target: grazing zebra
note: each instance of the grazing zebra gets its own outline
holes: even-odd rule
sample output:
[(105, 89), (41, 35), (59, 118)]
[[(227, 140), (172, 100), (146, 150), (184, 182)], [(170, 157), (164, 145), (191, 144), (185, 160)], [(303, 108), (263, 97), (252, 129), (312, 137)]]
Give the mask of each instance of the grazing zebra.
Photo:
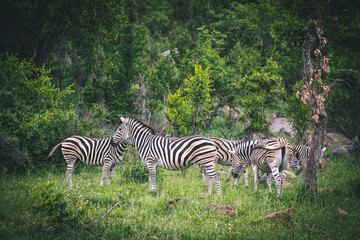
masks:
[(181, 138), (171, 139), (157, 135), (156, 135), (154, 130), (135, 118), (127, 116), (120, 116), (120, 125), (113, 137), (113, 142), (126, 141), (138, 150), (142, 162), (147, 165), (149, 172), (149, 187), (150, 191), (155, 190), (156, 184), (156, 168), (159, 167), (169, 170), (180, 170), (184, 169), (196, 163), (201, 169), (205, 171), (205, 176), (208, 183), (208, 195), (212, 195), (212, 185), (215, 183), (217, 194), (221, 196), (220, 179), (214, 170), (215, 166), (215, 162), (217, 155), (217, 151), (213, 142), (207, 138), (200, 136), (192, 136)]
[(128, 144), (126, 142), (122, 142), (113, 146), (111, 142), (111, 138), (97, 139), (79, 136), (73, 136), (66, 139), (62, 142), (58, 144), (53, 148), (48, 157), (52, 156), (57, 148), (61, 145), (62, 153), (66, 161), (67, 165), (66, 179), (69, 186), (72, 187), (72, 176), (76, 162), (79, 160), (88, 165), (97, 166), (103, 165), (103, 170), (102, 179), (100, 185), (102, 186), (104, 182), (107, 175), (109, 175), (108, 181), (108, 185), (110, 185), (113, 176), (116, 168), (119, 162), (121, 162), (124, 153)]
[[(210, 137), (209, 139), (213, 141), (214, 142), (218, 152), (219, 158), (217, 162), (219, 164), (226, 166), (230, 166), (229, 172), (227, 176), (227, 181), (229, 181), (231, 175), (232, 165), (232, 154), (228, 150), (232, 150), (236, 147), (234, 146), (239, 146), (238, 151), (240, 152), (245, 149), (252, 146), (252, 145), (257, 143), (260, 140), (249, 141), (233, 140), (229, 140), (220, 138)], [(245, 185), (248, 186), (248, 171), (247, 173), (248, 167), (243, 170), (244, 181), (245, 179)], [(239, 174), (234, 183), (233, 186), (237, 186), (239, 179), (240, 181), (241, 174)], [(249, 159), (250, 155), (248, 155)], [(247, 156), (242, 156), (245, 157)]]
[[(302, 173), (306, 168), (307, 163), (309, 159), (310, 149), (310, 147), (305, 145), (292, 145), (293, 149), (295, 150), (294, 153), (293, 158), (296, 158), (297, 160), (298, 161), (293, 161), (293, 163), (297, 162), (297, 166), (296, 166), (299, 171), (300, 168)], [(326, 149), (326, 147), (323, 147), (321, 151), (321, 156), (319, 164), (319, 167), (322, 162), (322, 158), (323, 154)], [(293, 166), (292, 167), (294, 170)]]
[(277, 186), (277, 193), (280, 198), (282, 194), (282, 184), (285, 178), (292, 159), (293, 154), (293, 150), (291, 144), (284, 138), (275, 138), (266, 140), (262, 140), (247, 150), (246, 155), (251, 157), (244, 158), (240, 156), (238, 146), (235, 149), (235, 151), (230, 151), (233, 155), (233, 165), (232, 174), (234, 178), (237, 178), (239, 172), (251, 164), (253, 168), (254, 176), (255, 188), (255, 192), (257, 191), (258, 179), (258, 169), (268, 174), (267, 175), (267, 183), (269, 187), (269, 191), (271, 194), (271, 176), (273, 176), (276, 182)]

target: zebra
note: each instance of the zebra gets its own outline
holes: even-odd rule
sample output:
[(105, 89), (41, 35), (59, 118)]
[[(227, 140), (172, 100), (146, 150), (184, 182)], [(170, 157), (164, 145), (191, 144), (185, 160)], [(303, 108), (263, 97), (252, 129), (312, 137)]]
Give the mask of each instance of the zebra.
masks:
[(112, 138), (95, 139), (87, 137), (79, 136), (73, 136), (66, 139), (55, 146), (49, 154), (48, 157), (51, 157), (59, 146), (62, 146), (61, 150), (64, 157), (66, 161), (67, 165), (66, 179), (69, 187), (72, 187), (72, 176), (76, 162), (79, 160), (88, 165), (95, 166), (99, 166), (103, 165), (103, 169), (102, 178), (100, 185), (101, 187), (104, 183), (105, 179), (108, 174), (108, 185), (110, 185), (114, 173), (117, 166), (122, 160), (125, 151), (128, 144), (125, 142), (121, 142), (117, 144), (112, 144)]
[(235, 150), (228, 151), (233, 154), (232, 174), (234, 178), (238, 178), (238, 173), (252, 164), (254, 175), (255, 188), (255, 192), (257, 192), (258, 178), (258, 169), (268, 174), (267, 175), (267, 183), (269, 187), (269, 191), (271, 194), (271, 176), (273, 176), (276, 182), (277, 188), (277, 194), (280, 198), (282, 194), (282, 184), (287, 174), (287, 170), (290, 166), (292, 159), (293, 154), (293, 150), (292, 146), (287, 139), (279, 137), (278, 138), (274, 138), (260, 141), (251, 147), (243, 150), (239, 150), (239, 146), (235, 146)]
[[(249, 141), (233, 140), (222, 139), (224, 138), (209, 137), (211, 138), (208, 138), (214, 142), (216, 147), (217, 147), (219, 158), (216, 163), (226, 166), (230, 166), (230, 168), (227, 177), (227, 182), (230, 179), (232, 170), (232, 154), (228, 151), (233, 149), (237, 146), (241, 146), (237, 149), (239, 151), (255, 144), (260, 140)], [(245, 182), (245, 186), (248, 186), (248, 168), (243, 169), (243, 174)], [(235, 181), (233, 185), (235, 187), (238, 183), (239, 179), (240, 181), (241, 174), (239, 174)]]
[(147, 165), (149, 172), (149, 190), (154, 192), (156, 185), (156, 168), (159, 167), (169, 170), (180, 170), (185, 169), (196, 163), (201, 169), (205, 171), (205, 176), (208, 183), (208, 195), (212, 195), (212, 186), (214, 182), (218, 196), (221, 196), (220, 179), (214, 170), (215, 166), (215, 162), (217, 155), (217, 151), (213, 142), (207, 138), (200, 136), (190, 136), (181, 138), (171, 139), (157, 135), (153, 129), (135, 118), (128, 116), (119, 116), (119, 121), (120, 125), (114, 135), (113, 138), (114, 143), (121, 141), (125, 141), (132, 145), (139, 152), (142, 162)]
[[(304, 145), (292, 145), (293, 149), (295, 150), (294, 153), (293, 158), (296, 158), (297, 160), (298, 161), (293, 161), (293, 163), (297, 162), (297, 166), (296, 166), (299, 171), (300, 168), (302, 173), (306, 168), (307, 163), (309, 159), (310, 151), (310, 146)], [(321, 151), (321, 156), (319, 164), (319, 167), (322, 162), (322, 156), (326, 149), (326, 147), (323, 147)], [(297, 170), (296, 172), (298, 172)]]

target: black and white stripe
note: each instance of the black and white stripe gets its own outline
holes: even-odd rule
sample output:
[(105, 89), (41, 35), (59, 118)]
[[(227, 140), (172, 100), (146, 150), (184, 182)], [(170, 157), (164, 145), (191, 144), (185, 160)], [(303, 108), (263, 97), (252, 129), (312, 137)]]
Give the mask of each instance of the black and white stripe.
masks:
[(180, 170), (184, 169), (196, 163), (205, 173), (208, 184), (208, 194), (211, 195), (212, 191), (212, 184), (215, 183), (217, 194), (221, 196), (220, 182), (219, 178), (214, 170), (217, 153), (216, 147), (212, 141), (207, 138), (200, 136), (192, 136), (181, 138), (171, 139), (157, 135), (156, 135), (154, 130), (140, 121), (132, 117), (126, 116), (120, 116), (120, 125), (113, 137), (114, 144), (120, 141), (126, 141), (138, 150), (142, 162), (147, 165), (149, 172), (149, 187), (150, 191), (155, 190), (156, 184), (156, 168), (159, 167), (170, 170)]
[[(294, 151), (294, 155), (293, 156), (294, 160), (292, 165), (292, 169), (297, 172), (297, 171), (301, 170), (302, 174), (305, 171), (307, 163), (309, 159), (310, 151), (310, 147), (305, 145), (292, 145)], [(326, 148), (325, 146), (321, 151), (321, 156), (319, 164), (319, 167), (322, 162), (323, 153), (325, 152)], [(293, 164), (297, 164), (297, 166), (294, 166)], [(295, 169), (296, 167), (296, 171)]]
[(127, 146), (127, 142), (121, 142), (114, 147), (111, 144), (111, 138), (97, 139), (87, 137), (79, 136), (73, 136), (66, 139), (62, 142), (58, 144), (53, 148), (48, 157), (52, 156), (57, 148), (61, 145), (62, 153), (66, 161), (67, 165), (66, 179), (70, 187), (72, 187), (72, 176), (74, 169), (76, 161), (79, 160), (88, 165), (95, 166), (103, 166), (103, 170), (102, 179), (100, 185), (102, 186), (104, 182), (107, 175), (109, 175), (108, 181), (108, 185), (110, 185), (114, 173), (117, 165), (122, 159)]
[[(281, 197), (282, 193), (282, 184), (286, 177), (287, 170), (290, 166), (292, 159), (293, 154), (293, 150), (291, 145), (287, 139), (278, 137), (273, 139), (261, 140), (257, 143), (245, 151), (239, 150), (237, 146), (233, 154), (234, 159), (233, 162), (233, 169), (232, 173), (235, 179), (240, 171), (251, 164), (253, 168), (254, 175), (255, 189), (256, 192), (259, 179), (258, 178), (258, 169), (266, 173), (267, 173), (267, 181), (269, 188), (269, 192), (271, 192), (271, 175), (275, 180), (277, 185), (277, 189), (278, 197)], [(250, 156), (250, 160), (241, 156), (240, 152), (246, 152), (245, 156)]]
[[(259, 140), (252, 141), (230, 140), (225, 139), (221, 138), (210, 137), (209, 139), (212, 140), (217, 148), (219, 158), (217, 162), (218, 163), (225, 166), (230, 166), (229, 172), (227, 176), (227, 181), (229, 180), (231, 175), (232, 169), (233, 158), (231, 153), (230, 152), (235, 149), (236, 146), (238, 146), (237, 150), (240, 155), (243, 155), (240, 157), (248, 159), (249, 162), (250, 160), (250, 155), (248, 150), (252, 145), (256, 144)], [(242, 171), (244, 178), (245, 182), (245, 186), (248, 186), (248, 169), (247, 167)], [(241, 176), (241, 171), (240, 173), (234, 182), (233, 186), (236, 186)]]

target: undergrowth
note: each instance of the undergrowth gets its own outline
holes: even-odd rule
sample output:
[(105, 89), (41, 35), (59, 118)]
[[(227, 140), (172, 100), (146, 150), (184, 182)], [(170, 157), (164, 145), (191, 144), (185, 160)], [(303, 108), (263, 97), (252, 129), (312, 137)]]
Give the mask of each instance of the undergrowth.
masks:
[[(118, 166), (111, 185), (100, 187), (102, 167), (79, 166), (73, 176), (73, 189), (68, 188), (65, 179), (66, 168), (41, 170), (22, 175), (1, 175), (0, 180), (0, 233), (1, 239), (120, 239), (292, 239), (292, 232), (289, 220), (278, 220), (272, 221), (265, 219), (268, 214), (294, 207), (297, 211), (291, 217), (295, 239), (330, 239), (357, 239), (360, 234), (360, 210), (359, 197), (360, 168), (359, 159), (340, 158), (332, 160), (326, 169), (318, 174), (318, 195), (314, 198), (304, 189), (302, 176), (289, 180), (295, 187), (284, 190), (282, 199), (277, 198), (274, 184), (273, 193), (269, 194), (266, 184), (261, 184), (257, 193), (254, 192), (253, 175), (249, 169), (249, 187), (245, 187), (242, 180), (237, 188), (232, 188), (233, 179), (227, 184), (225, 177), (221, 176), (222, 197), (217, 197), (214, 189), (213, 196), (207, 197), (207, 186), (203, 184), (200, 168), (194, 166), (188, 169), (185, 176), (180, 172), (162, 170), (159, 175), (156, 192), (149, 192), (147, 181), (131, 180), (125, 166)], [(229, 217), (205, 210), (210, 203), (228, 204), (235, 207), (238, 214), (234, 217)], [(168, 203), (175, 199), (189, 199), (187, 204), (179, 203), (170, 208)], [(348, 215), (340, 217), (333, 212), (339, 208), (346, 211)], [(118, 201), (122, 202), (102, 219), (100, 218)]]

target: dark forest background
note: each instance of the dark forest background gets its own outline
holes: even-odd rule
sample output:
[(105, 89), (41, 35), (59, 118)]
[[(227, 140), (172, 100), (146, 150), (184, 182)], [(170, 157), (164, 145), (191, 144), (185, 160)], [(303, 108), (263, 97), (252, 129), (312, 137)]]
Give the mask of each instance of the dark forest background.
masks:
[[(313, 20), (317, 18), (313, 0), (286, 1), (282, 0), (249, 1), (213, 0), (171, 0), (167, 1), (145, 0), (93, 0), (58, 0), (54, 1), (38, 0), (2, 0), (0, 8), (0, 125), (0, 171), (20, 170), (47, 163), (46, 157), (53, 146), (72, 135), (84, 135), (98, 138), (111, 136), (117, 123), (117, 115), (122, 114), (143, 117), (146, 122), (161, 129), (173, 121), (166, 133), (175, 136), (202, 134), (237, 139), (242, 132), (269, 132), (269, 114), (274, 112), (284, 114), (293, 125), (300, 141), (308, 128), (312, 114), (307, 106), (294, 96), (303, 85), (302, 76), (303, 67), (302, 46), (304, 40), (314, 28)], [(327, 45), (323, 52), (329, 59), (331, 73), (321, 76), (325, 83), (337, 78), (347, 80), (347, 84), (338, 84), (332, 88), (324, 104), (328, 115), (328, 131), (336, 131), (352, 139), (360, 134), (360, 2), (355, 0), (326, 1), (322, 0), (319, 4), (320, 13), (326, 21), (323, 34), (327, 39)], [(219, 113), (227, 106), (225, 114)]]

